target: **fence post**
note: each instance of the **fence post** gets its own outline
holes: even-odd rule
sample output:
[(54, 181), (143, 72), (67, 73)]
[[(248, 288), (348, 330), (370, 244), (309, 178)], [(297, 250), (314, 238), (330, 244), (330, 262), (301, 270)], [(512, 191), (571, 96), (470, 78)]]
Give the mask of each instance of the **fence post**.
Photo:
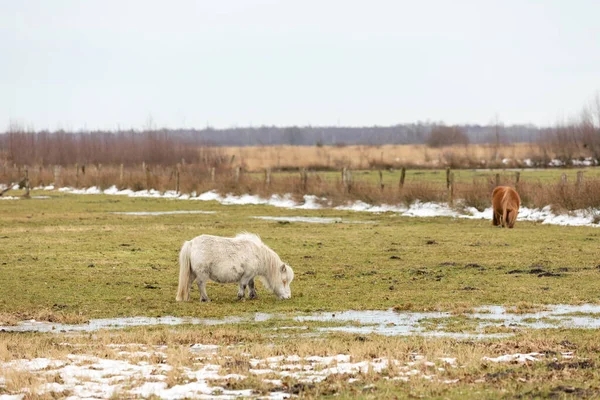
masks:
[(583, 184), (583, 171), (578, 171), (577, 173), (577, 177), (576, 184), (578, 192), (579, 192), (582, 190)]
[(215, 181), (215, 167), (211, 167), (210, 172), (211, 178), (211, 182), (214, 183)]
[(180, 192), (180, 169), (181, 168), (177, 167), (176, 172), (176, 188), (175, 190), (178, 195)]
[(379, 170), (379, 182), (380, 190), (383, 191), (384, 189), (383, 177), (382, 172), (383, 171)]
[(146, 170), (146, 165), (145, 161), (142, 161), (142, 172), (144, 172), (145, 174)]
[(344, 167), (342, 170), (342, 180), (345, 192), (349, 192), (351, 188), (352, 176), (351, 172), (349, 168)]
[(453, 205), (454, 195), (454, 174), (452, 171), (449, 175), (448, 182), (448, 202), (451, 207)]
[(450, 167), (447, 167), (446, 170), (446, 179), (447, 189), (451, 188), (450, 187), (451, 182), (450, 181), (451, 171)]
[(265, 183), (267, 187), (269, 187), (271, 183), (271, 170), (270, 168), (266, 168), (265, 171)]
[(403, 188), (405, 180), (406, 171), (405, 167), (402, 167), (401, 170), (400, 180), (399, 184), (400, 188)]
[(26, 165), (24, 169), (25, 176), (24, 180), (26, 193), (21, 197), (26, 198), (30, 198), (30, 186), (29, 179), (28, 168)]
[(347, 192), (350, 192), (352, 183), (352, 174), (350, 168), (346, 169), (346, 178)]
[(500, 185), (500, 174), (498, 173), (496, 173), (495, 178), (495, 187), (501, 186)]
[(307, 178), (308, 178), (306, 169), (304, 168), (302, 168), (300, 173), (301, 177), (302, 187), (304, 192), (306, 192), (307, 188)]
[(150, 190), (150, 170), (149, 166), (146, 166), (144, 161), (143, 166), (145, 167), (146, 185), (146, 189), (149, 190)]
[(564, 185), (567, 183), (567, 177), (566, 173), (562, 173), (561, 178), (561, 184)]
[(520, 181), (520, 172), (516, 171), (518, 172), (515, 172), (515, 186), (518, 186)]
[(119, 181), (119, 183), (122, 187), (124, 176), (124, 164), (120, 164)]
[(55, 165), (54, 168), (54, 183), (57, 189), (61, 187), (60, 177), (61, 173), (61, 168), (59, 165)]
[(240, 166), (236, 166), (235, 169), (235, 183), (238, 184), (239, 182), (241, 172), (241, 168)]

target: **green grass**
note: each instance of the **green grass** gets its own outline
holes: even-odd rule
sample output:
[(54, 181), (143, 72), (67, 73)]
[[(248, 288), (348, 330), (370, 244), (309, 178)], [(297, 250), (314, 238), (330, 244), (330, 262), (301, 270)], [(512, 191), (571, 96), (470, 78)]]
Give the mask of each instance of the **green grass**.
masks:
[[(515, 304), (524, 302), (540, 304), (594, 302), (598, 299), (597, 280), (600, 276), (597, 268), (600, 231), (594, 228), (553, 226), (519, 222), (515, 230), (492, 229), (490, 221), (441, 218), (422, 219), (401, 217), (394, 214), (371, 214), (329, 210), (310, 211), (288, 210), (265, 206), (223, 206), (212, 202), (178, 201), (159, 199), (134, 199), (125, 197), (53, 195), (52, 199), (0, 202), (0, 272), (2, 279), (0, 302), (3, 311), (25, 313), (45, 308), (92, 317), (159, 315), (221, 316), (256, 311), (277, 312), (358, 309), (384, 309), (395, 306), (416, 310), (449, 310), (486, 304)], [(191, 303), (174, 302), (178, 272), (177, 257), (182, 242), (204, 233), (229, 236), (243, 230), (258, 233), (269, 246), (294, 268), (296, 277), (292, 285), (293, 299), (282, 302), (259, 286), (260, 300), (241, 302), (236, 301), (236, 285), (210, 283), (207, 289), (213, 303), (200, 305), (198, 291), (193, 287)], [(337, 217), (352, 220), (371, 220), (377, 224), (332, 224), (280, 223), (249, 218), (258, 215), (303, 215)], [(198, 210), (217, 211), (212, 215), (129, 216), (110, 214), (118, 211)], [(526, 270), (533, 264), (539, 264), (548, 271), (569, 268), (558, 277), (539, 277), (535, 274), (508, 274), (514, 270)]]
[[(568, 168), (527, 169), (489, 170), (461, 169), (453, 169), (455, 183), (471, 183), (475, 180), (485, 181), (490, 180), (495, 181), (496, 174), (500, 174), (502, 182), (514, 182), (516, 172), (520, 172), (520, 182), (539, 183), (560, 183), (562, 173), (566, 174), (568, 182), (576, 182), (577, 171), (584, 171), (584, 179), (600, 179), (600, 167), (573, 167)], [(446, 181), (446, 169), (407, 169), (404, 183), (423, 183), (445, 185)], [(367, 182), (373, 184), (379, 184), (379, 170), (352, 170), (352, 180)], [(382, 170), (383, 183), (388, 187), (396, 187), (399, 183), (401, 170)], [(314, 173), (323, 179), (332, 181), (341, 180), (341, 173), (337, 171), (321, 171)], [(272, 181), (292, 177), (296, 178), (300, 176), (298, 172), (272, 172)], [(264, 173), (247, 173), (256, 180), (264, 180)]]

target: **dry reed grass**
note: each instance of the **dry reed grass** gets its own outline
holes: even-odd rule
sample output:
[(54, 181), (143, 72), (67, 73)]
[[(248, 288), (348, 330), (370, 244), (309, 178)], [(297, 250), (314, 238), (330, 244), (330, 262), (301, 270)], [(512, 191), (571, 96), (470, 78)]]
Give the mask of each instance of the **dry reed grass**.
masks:
[(254, 147), (224, 147), (220, 150), (227, 156), (232, 158), (249, 171), (258, 171), (266, 168), (289, 169), (304, 168), (318, 170), (330, 170), (345, 167), (356, 169), (413, 167), (422, 168), (437, 168), (448, 166), (455, 168), (479, 167), (483, 168), (504, 167), (508, 165), (502, 163), (502, 159), (510, 159), (509, 166), (521, 166), (522, 160), (529, 159), (540, 162), (554, 158), (556, 154), (534, 143), (517, 143), (510, 145), (502, 145), (498, 147), (490, 144), (458, 145), (439, 148), (432, 148), (426, 145), (392, 145), (370, 146), (357, 145), (341, 146), (276, 146)]

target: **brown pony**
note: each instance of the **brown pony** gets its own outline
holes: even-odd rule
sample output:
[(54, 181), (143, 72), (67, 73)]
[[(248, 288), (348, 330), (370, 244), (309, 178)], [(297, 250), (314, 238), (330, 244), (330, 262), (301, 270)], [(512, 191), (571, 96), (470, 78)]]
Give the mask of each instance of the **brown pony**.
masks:
[(495, 226), (501, 225), (503, 227), (513, 228), (516, 221), (520, 204), (520, 198), (517, 192), (509, 186), (498, 186), (493, 191), (492, 196), (493, 218), (492, 224)]

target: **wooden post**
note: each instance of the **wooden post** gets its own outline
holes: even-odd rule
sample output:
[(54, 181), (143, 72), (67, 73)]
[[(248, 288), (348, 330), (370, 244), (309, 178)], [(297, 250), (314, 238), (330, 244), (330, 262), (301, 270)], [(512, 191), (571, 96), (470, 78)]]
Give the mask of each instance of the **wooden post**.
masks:
[(61, 168), (59, 165), (55, 165), (54, 168), (54, 183), (56, 188), (60, 188), (61, 186), (60, 176), (61, 174)]
[(142, 172), (144, 172), (145, 174), (146, 170), (146, 165), (145, 161), (142, 161)]
[(520, 172), (516, 171), (518, 172), (515, 172), (515, 186), (517, 186), (519, 184), (520, 180)]
[(498, 172), (495, 176), (495, 187), (500, 186), (500, 182), (501, 182), (500, 178), (500, 174)]
[(85, 175), (85, 164), (83, 164), (81, 168), (82, 175)]
[(214, 183), (215, 181), (215, 167), (211, 167), (210, 172), (211, 178), (211, 182)]
[(180, 191), (180, 170), (181, 169), (177, 168), (176, 173), (176, 190), (175, 190), (178, 195)]
[(26, 165), (24, 169), (25, 176), (24, 180), (26, 193), (21, 197), (26, 198), (30, 198), (30, 186), (29, 179), (28, 168)]
[(577, 173), (577, 177), (576, 184), (578, 192), (579, 192), (582, 190), (583, 184), (583, 171), (578, 171)]
[(143, 164), (145, 168), (146, 184), (146, 189), (149, 190), (150, 188), (150, 170), (149, 166), (146, 166), (144, 161), (144, 163)]
[(300, 172), (301, 178), (301, 182), (303, 191), (306, 192), (307, 188), (307, 173), (305, 168), (302, 168)]
[(121, 186), (123, 184), (124, 174), (124, 164), (120, 164), (119, 178), (119, 182)]
[(239, 182), (240, 177), (241, 173), (241, 166), (236, 166), (235, 169), (235, 183), (238, 184)]
[(350, 168), (346, 169), (346, 191), (349, 192), (350, 192), (352, 183), (352, 174)]
[(564, 185), (567, 183), (567, 177), (566, 173), (562, 173), (561, 178), (561, 184)]
[(446, 169), (446, 177), (447, 189), (451, 188), (450, 187), (451, 182), (450, 181), (451, 170), (448, 166)]
[(270, 168), (266, 168), (265, 171), (265, 183), (267, 187), (269, 187), (271, 183), (271, 170)]
[(341, 175), (342, 179), (342, 183), (345, 188), (346, 186), (346, 167), (343, 167), (342, 170)]
[(448, 189), (448, 201), (449, 205), (453, 206), (454, 194), (454, 174), (452, 171), (449, 175), (449, 179), (448, 180), (449, 184)]
[(400, 188), (403, 188), (405, 180), (406, 171), (405, 167), (402, 167), (401, 170), (400, 180), (399, 184)]
[(382, 172), (383, 171), (379, 170), (379, 182), (380, 190), (383, 191), (384, 189), (383, 177)]

